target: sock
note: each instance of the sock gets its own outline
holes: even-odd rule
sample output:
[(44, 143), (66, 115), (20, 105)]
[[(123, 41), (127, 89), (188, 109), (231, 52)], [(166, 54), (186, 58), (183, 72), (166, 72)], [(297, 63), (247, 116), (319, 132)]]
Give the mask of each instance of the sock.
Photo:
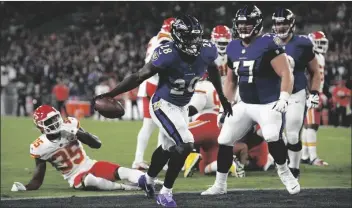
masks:
[(233, 146), (219, 145), (219, 147), (217, 159), (217, 163), (218, 169), (217, 171), (221, 173), (225, 173), (228, 174), (228, 172), (232, 164), (233, 160)]
[(300, 169), (299, 168), (300, 163), (301, 155), (302, 144), (300, 140), (298, 143), (293, 145), (291, 144), (287, 144), (288, 152), (288, 156), (290, 161), (289, 165), (289, 169), (290, 168)]
[(283, 172), (287, 170), (288, 169), (287, 162), (284, 162), (284, 163), (280, 165), (281, 164), (278, 164), (276, 165), (279, 172)]
[(302, 154), (301, 159), (305, 160), (309, 159), (309, 155), (307, 143), (306, 133), (307, 129), (303, 128), (301, 133), (302, 149)]
[(228, 173), (222, 173), (218, 171), (216, 173), (216, 177), (215, 184), (219, 186), (224, 186), (228, 183), (227, 182)]
[(164, 186), (163, 186), (159, 193), (162, 194), (172, 193), (172, 188), (167, 188)]
[(173, 152), (168, 163), (168, 168), (166, 172), (164, 183), (164, 186), (167, 188), (172, 189), (174, 183), (178, 175), (182, 168), (189, 153), (189, 152), (184, 151), (181, 155), (177, 151)]
[(142, 127), (139, 132), (137, 138), (137, 145), (134, 162), (136, 163), (143, 162), (144, 158), (144, 154), (148, 144), (149, 139), (151, 136), (156, 126), (155, 125), (152, 120), (153, 119), (144, 118)]
[(285, 163), (287, 158), (287, 148), (285, 145), (284, 141), (281, 139), (277, 140), (279, 141), (272, 142), (268, 142), (269, 151), (272, 156), (277, 164), (281, 165)]
[(158, 147), (162, 144), (163, 136), (163, 134), (159, 131), (158, 135), (158, 139), (157, 146)]
[(217, 171), (217, 161), (213, 161), (212, 163), (208, 164), (205, 168), (204, 172), (205, 174), (209, 174)]
[(145, 174), (146, 178), (147, 184), (154, 184), (155, 177), (152, 177), (148, 175), (148, 173)]
[(306, 132), (306, 136), (307, 142), (308, 150), (310, 161), (312, 161), (317, 158), (316, 144), (317, 140), (317, 132), (313, 129), (308, 128)]
[(131, 169), (122, 167), (119, 167), (117, 171), (118, 171), (119, 178), (122, 180), (128, 180), (130, 182), (134, 183), (138, 183), (139, 178), (144, 174), (143, 172), (135, 169)]
[(89, 174), (85, 177), (84, 182), (85, 187), (92, 187), (96, 188), (100, 190), (115, 190), (122, 189), (122, 188), (121, 184), (116, 183), (105, 179), (103, 178), (97, 177), (91, 174)]
[(155, 178), (162, 169), (169, 159), (171, 155), (172, 154), (168, 151), (162, 149), (162, 146), (159, 146), (154, 152), (151, 159), (151, 164), (147, 172), (150, 177)]

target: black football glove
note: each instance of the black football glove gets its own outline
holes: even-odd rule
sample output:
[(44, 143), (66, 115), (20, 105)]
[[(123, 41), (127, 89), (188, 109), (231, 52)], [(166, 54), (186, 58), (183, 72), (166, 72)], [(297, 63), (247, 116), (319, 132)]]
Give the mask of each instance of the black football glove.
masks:
[(108, 93), (104, 93), (93, 97), (93, 101), (95, 104), (95, 101), (103, 98), (108, 97), (112, 98), (112, 96)]
[(224, 110), (223, 113), (223, 117), (229, 116), (228, 117), (231, 115), (232, 116), (233, 114), (232, 107), (231, 103), (227, 100), (225, 96), (219, 96), (222, 106)]

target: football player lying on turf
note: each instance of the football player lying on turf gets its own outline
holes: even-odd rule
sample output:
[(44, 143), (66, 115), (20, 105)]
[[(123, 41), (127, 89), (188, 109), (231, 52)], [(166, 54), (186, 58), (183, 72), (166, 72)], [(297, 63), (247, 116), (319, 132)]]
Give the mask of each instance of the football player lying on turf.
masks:
[[(216, 161), (217, 159), (218, 145), (217, 140), (220, 130), (217, 124), (217, 117), (221, 103), (220, 103), (218, 95), (213, 85), (208, 79), (208, 74), (206, 73), (200, 81), (195, 86), (195, 90), (188, 107), (189, 109), (189, 116), (193, 116), (194, 120), (193, 122), (189, 123), (189, 128), (194, 138), (196, 146), (200, 147), (200, 153), (195, 152), (191, 152), (188, 156), (185, 162), (185, 168), (184, 177), (188, 177), (192, 175), (192, 171), (200, 159), (199, 166), (200, 174), (210, 174), (217, 171), (217, 165)], [(243, 177), (244, 173), (243, 169), (234, 160), (230, 170), (231, 176)]]
[[(71, 187), (85, 189), (112, 190), (140, 190), (138, 186), (133, 184), (138, 184), (138, 180), (144, 173), (138, 170), (121, 167), (120, 165), (104, 161), (96, 161), (89, 158), (84, 151), (82, 142), (90, 147), (97, 149), (101, 147), (101, 141), (96, 136), (84, 131), (80, 126), (77, 119), (70, 117), (64, 120), (59, 113), (54, 107), (47, 105), (42, 105), (35, 110), (33, 115), (34, 121), (37, 127), (43, 134), (30, 145), (30, 155), (35, 159), (36, 167), (31, 181), (26, 186), (19, 182), (15, 182), (12, 187), (11, 191), (18, 191), (35, 190), (39, 189), (43, 182), (46, 170), (46, 162), (50, 163), (63, 175), (64, 179), (68, 181)], [(121, 184), (114, 182), (117, 180), (128, 180), (132, 185)], [(160, 183), (160, 181), (155, 182)]]

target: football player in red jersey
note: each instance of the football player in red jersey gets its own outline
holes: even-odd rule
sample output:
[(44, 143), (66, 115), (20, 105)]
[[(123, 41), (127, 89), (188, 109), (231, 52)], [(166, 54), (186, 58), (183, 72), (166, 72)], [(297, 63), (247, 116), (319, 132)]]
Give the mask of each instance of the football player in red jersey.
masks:
[[(132, 168), (141, 170), (145, 170), (149, 168), (149, 166), (144, 160), (144, 153), (148, 144), (149, 139), (156, 128), (156, 124), (152, 121), (149, 110), (149, 105), (150, 99), (155, 92), (158, 84), (159, 78), (157, 74), (156, 74), (142, 83), (139, 87), (138, 93), (138, 97), (142, 98), (143, 104), (143, 112), (144, 116), (143, 120), (143, 124), (138, 134), (137, 139), (137, 146), (134, 161), (132, 165)], [(152, 37), (148, 44), (148, 46), (146, 54), (145, 63), (149, 62), (154, 51), (156, 47), (163, 43), (168, 42), (172, 40), (170, 32), (172, 23), (174, 22), (175, 18), (169, 18), (164, 20), (163, 24), (160, 31), (156, 36)], [(158, 145), (159, 147), (160, 139), (160, 135), (159, 133)]]
[[(11, 191), (26, 191), (39, 189), (43, 182), (46, 171), (46, 162), (48, 162), (60, 172), (64, 178), (72, 188), (107, 190), (139, 190), (138, 183), (139, 177), (145, 174), (141, 171), (122, 167), (117, 164), (105, 161), (96, 161), (88, 157), (83, 147), (82, 143), (88, 145), (89, 147), (97, 149), (101, 147), (101, 142), (98, 137), (87, 132), (82, 129), (78, 120), (72, 117), (62, 118), (59, 112), (54, 107), (47, 105), (42, 105), (35, 110), (33, 116), (34, 122), (36, 126), (42, 133), (30, 146), (30, 156), (35, 159), (36, 166), (33, 177), (26, 186), (19, 182), (15, 182), (12, 187)], [(118, 180), (126, 180), (136, 185), (127, 185), (114, 182)]]
[(329, 164), (324, 161), (317, 156), (317, 133), (321, 120), (321, 114), (326, 117), (328, 114), (328, 109), (324, 108), (327, 104), (327, 97), (323, 94), (324, 78), (325, 59), (324, 56), (328, 49), (328, 40), (325, 35), (322, 31), (319, 31), (308, 34), (309, 38), (313, 41), (313, 49), (316, 55), (319, 66), (321, 81), (319, 92), (320, 104), (318, 108), (312, 108), (308, 109), (307, 113), (305, 118), (304, 127), (302, 131), (302, 158), (302, 162), (317, 166), (326, 166)]

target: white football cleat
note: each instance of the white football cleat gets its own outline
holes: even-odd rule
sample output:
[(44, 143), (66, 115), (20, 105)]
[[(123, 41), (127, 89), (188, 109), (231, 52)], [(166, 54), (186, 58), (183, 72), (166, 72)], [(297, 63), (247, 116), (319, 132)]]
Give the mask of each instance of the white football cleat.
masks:
[(297, 179), (294, 177), (289, 168), (285, 169), (287, 170), (281, 171), (278, 170), (278, 174), (282, 182), (286, 187), (287, 191), (291, 194), (298, 194), (300, 191), (300, 184), (299, 184)]
[(222, 187), (216, 184), (213, 185), (205, 191), (200, 194), (203, 195), (219, 195), (226, 194), (227, 192), (227, 184)]
[(143, 170), (147, 170), (149, 169), (149, 165), (145, 162), (144, 161), (142, 162), (133, 162), (132, 167), (134, 169)]

